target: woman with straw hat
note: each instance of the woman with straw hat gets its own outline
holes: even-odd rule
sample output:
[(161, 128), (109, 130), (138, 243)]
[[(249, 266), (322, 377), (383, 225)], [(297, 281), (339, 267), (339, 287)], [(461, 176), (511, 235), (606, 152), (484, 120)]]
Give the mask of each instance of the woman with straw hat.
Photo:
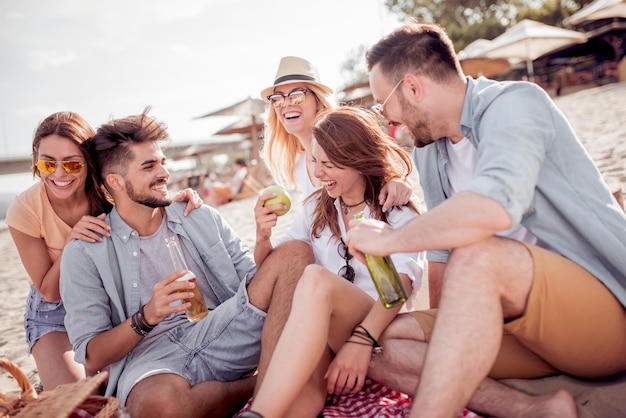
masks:
[[(305, 198), (321, 186), (320, 181), (314, 177), (314, 165), (312, 161), (313, 123), (318, 113), (324, 110), (336, 108), (338, 105), (333, 95), (333, 89), (321, 82), (317, 69), (308, 61), (300, 57), (286, 56), (281, 59), (273, 84), (263, 89), (260, 94), (263, 99), (270, 103), (266, 120), (265, 134), (266, 142), (263, 155), (269, 169), (276, 182), (291, 189), (298, 189)], [(378, 198), (384, 212), (395, 206), (401, 206), (408, 203), (414, 191), (405, 179), (393, 179), (383, 186)], [(264, 205), (266, 200), (276, 197), (273, 192), (259, 197), (255, 207), (256, 229), (268, 231), (276, 225), (278, 217), (273, 211), (287, 209), (283, 204)], [(259, 262), (256, 256), (254, 261)]]
[[(273, 84), (261, 90), (261, 97), (270, 104), (267, 116), (265, 132), (266, 143), (264, 157), (272, 176), (277, 182), (290, 188), (296, 188), (306, 197), (320, 186), (313, 174), (313, 165), (311, 161), (311, 152), (313, 121), (316, 115), (322, 110), (338, 107), (331, 88), (322, 83), (317, 70), (310, 62), (300, 57), (286, 56), (281, 59)], [(403, 181), (393, 180), (384, 187), (379, 198), (385, 212), (393, 206), (407, 204), (413, 190)]]

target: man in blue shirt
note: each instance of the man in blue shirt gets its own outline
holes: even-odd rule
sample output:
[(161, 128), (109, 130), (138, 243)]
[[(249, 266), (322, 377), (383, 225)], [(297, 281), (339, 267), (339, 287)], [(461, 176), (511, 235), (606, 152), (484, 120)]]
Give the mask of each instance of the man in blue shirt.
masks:
[(535, 399), (491, 380), (508, 377), (533, 378), (562, 372), (584, 378), (606, 377), (626, 370), (626, 217), (562, 113), (539, 86), (524, 82), (501, 82), (464, 76), (452, 44), (442, 28), (434, 25), (407, 24), (380, 40), (367, 52), (371, 91), (379, 104), (373, 108), (391, 124), (406, 126), (415, 143), (414, 158), (429, 211), (401, 229), (391, 230), (372, 220), (352, 221), (348, 239), (351, 253), (383, 255), (395, 252), (429, 250), (429, 284), (435, 292), (441, 282), (439, 309), (402, 315), (389, 327), (383, 339), (384, 354), (370, 370), (371, 376), (403, 391), (416, 394), (411, 417), (453, 416), (464, 406), (494, 416), (576, 416), (576, 407), (570, 394), (563, 391)]
[[(85, 364), (86, 370), (95, 371), (110, 368), (107, 395), (117, 395), (133, 417), (232, 416), (251, 396), (255, 382), (252, 373), (259, 363), (261, 333), (270, 304), (280, 311), (290, 306), (291, 293), (305, 266), (314, 260), (307, 244), (294, 242), (279, 247), (257, 270), (252, 257), (233, 230), (216, 210), (204, 205), (183, 217), (184, 204), (172, 203), (167, 190), (169, 175), (159, 141), (168, 138), (166, 127), (144, 113), (140, 115), (111, 121), (99, 128), (90, 145), (92, 157), (102, 182), (115, 200), (115, 206), (105, 221), (111, 226), (110, 235), (95, 243), (74, 240), (65, 247), (61, 264), (61, 292), (67, 311), (65, 322), (77, 361)], [(209, 309), (208, 315), (196, 322), (189, 322), (184, 312), (190, 305), (181, 300), (192, 298), (194, 284), (190, 281), (177, 281), (186, 271), (175, 271), (166, 246), (166, 240), (179, 242), (188, 270), (195, 274), (196, 282)]]

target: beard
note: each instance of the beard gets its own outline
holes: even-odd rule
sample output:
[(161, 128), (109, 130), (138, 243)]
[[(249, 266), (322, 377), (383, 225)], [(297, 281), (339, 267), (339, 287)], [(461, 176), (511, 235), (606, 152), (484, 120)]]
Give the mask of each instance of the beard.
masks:
[(403, 110), (403, 121), (413, 140), (414, 146), (420, 148), (435, 142), (429, 124), (430, 114), (428, 111), (420, 109), (410, 103), (401, 95), (398, 96)]
[[(160, 199), (149, 195), (144, 195), (135, 191), (131, 183), (126, 179), (125, 185), (128, 197), (132, 200), (137, 203), (142, 204), (151, 208), (156, 208), (169, 206), (172, 202), (172, 199), (168, 196), (165, 198)], [(150, 184), (150, 187), (164, 182), (164, 180), (158, 180)]]

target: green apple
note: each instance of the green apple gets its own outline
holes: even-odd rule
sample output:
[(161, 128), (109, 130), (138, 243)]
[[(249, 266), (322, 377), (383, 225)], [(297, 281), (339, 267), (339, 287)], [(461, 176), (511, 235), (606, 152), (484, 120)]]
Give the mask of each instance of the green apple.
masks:
[(282, 187), (278, 185), (273, 185), (266, 188), (261, 191), (261, 196), (266, 195), (271, 193), (275, 193), (276, 197), (268, 199), (264, 202), (264, 206), (268, 205), (277, 204), (284, 204), (287, 208), (283, 210), (277, 210), (273, 211), (277, 216), (281, 216), (285, 214), (290, 210), (291, 206), (291, 198), (288, 192)]

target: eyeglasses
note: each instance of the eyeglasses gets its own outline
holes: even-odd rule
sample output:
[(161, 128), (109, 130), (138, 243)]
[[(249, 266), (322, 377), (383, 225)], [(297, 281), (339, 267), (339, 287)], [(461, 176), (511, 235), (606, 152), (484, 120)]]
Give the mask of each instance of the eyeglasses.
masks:
[(83, 163), (80, 161), (57, 161), (39, 160), (36, 164), (37, 168), (44, 174), (50, 174), (54, 172), (59, 164), (60, 164), (67, 174), (77, 174), (81, 172), (83, 168)]
[(383, 112), (384, 112), (384, 108), (387, 103), (390, 99), (394, 93), (402, 83), (404, 80), (404, 78), (401, 78), (396, 84), (389, 94), (383, 102), (382, 104), (376, 104), (371, 107), (372, 110), (376, 112), (379, 116), (384, 117)]
[(299, 88), (294, 90), (287, 94), (279, 93), (275, 93), (266, 97), (274, 108), (279, 108), (284, 105), (285, 97), (288, 97), (292, 105), (299, 105), (305, 102), (305, 94), (311, 90), (307, 89)]
[(347, 247), (342, 238), (340, 238), (340, 242), (337, 248), (339, 254), (342, 258), (346, 260), (346, 265), (340, 268), (337, 274), (343, 277), (347, 280), (353, 284), (355, 276), (355, 271), (353, 267), (348, 263), (353, 257), (349, 252)]

